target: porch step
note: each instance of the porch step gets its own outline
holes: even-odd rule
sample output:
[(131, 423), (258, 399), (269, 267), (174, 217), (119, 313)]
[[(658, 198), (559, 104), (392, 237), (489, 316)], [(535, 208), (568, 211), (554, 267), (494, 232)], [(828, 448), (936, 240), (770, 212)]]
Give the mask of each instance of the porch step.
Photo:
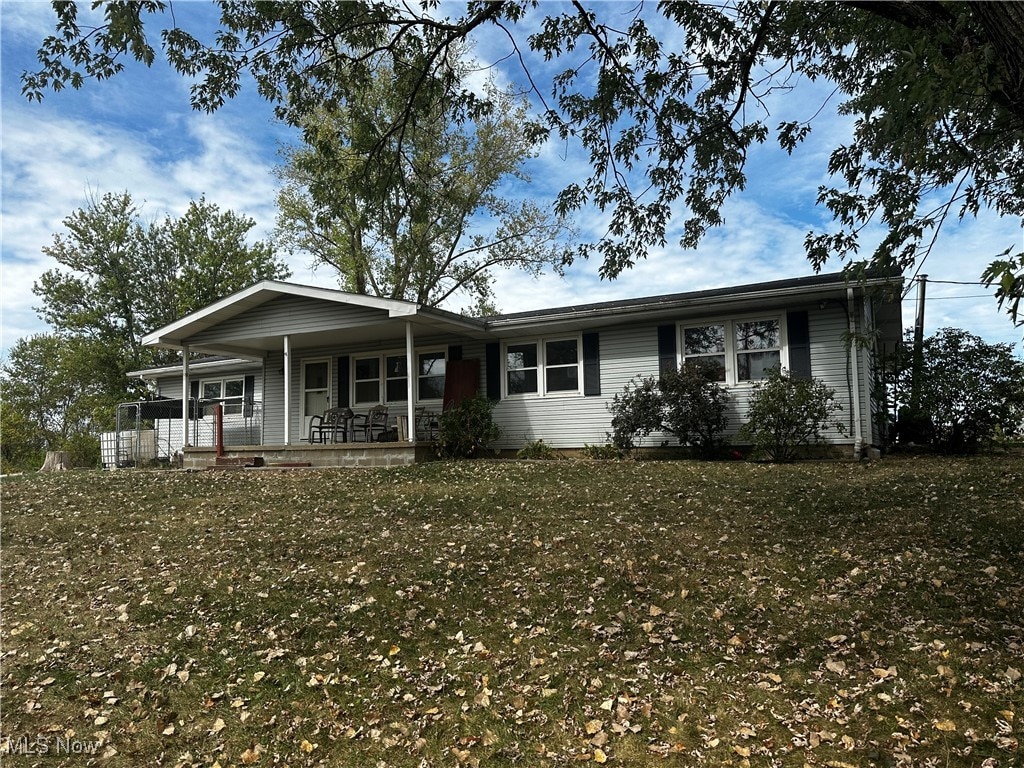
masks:
[(263, 457), (256, 456), (234, 457), (227, 457), (221, 456), (216, 458), (214, 468), (220, 469), (252, 467), (261, 467), (265, 464)]

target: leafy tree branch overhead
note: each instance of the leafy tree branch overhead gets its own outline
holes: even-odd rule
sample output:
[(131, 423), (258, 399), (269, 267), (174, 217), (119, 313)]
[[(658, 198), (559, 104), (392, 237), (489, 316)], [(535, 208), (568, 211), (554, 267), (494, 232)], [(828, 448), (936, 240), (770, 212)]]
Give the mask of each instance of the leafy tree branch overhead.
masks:
[[(812, 119), (780, 121), (768, 111), (802, 77), (834, 83), (838, 111), (856, 118), (852, 137), (832, 151), (818, 201), (833, 217), (833, 226), (806, 235), (807, 254), (813, 264), (858, 258), (866, 226), (881, 222), (887, 233), (868, 258), (876, 266), (920, 269), (948, 217), (971, 216), (986, 208), (1013, 218), (1024, 214), (1024, 11), (1019, 3), (907, 2), (664, 4), (630, 6), (576, 2), (554, 6), (521, 0), (468, 3), (461, 13), (441, 17), (437, 6), (366, 2), (337, 4), (222, 2), (219, 31), (191, 31), (175, 26), (169, 2), (106, 5), (104, 21), (95, 29), (80, 25), (75, 4), (57, 4), (56, 34), (42, 43), (39, 70), (22, 76), (25, 94), (38, 99), (47, 90), (114, 75), (129, 56), (150, 64), (156, 55), (154, 28), (159, 27), (163, 54), (184, 75), (197, 78), (192, 94), (195, 108), (215, 109), (238, 92), (246, 72), (283, 118), (298, 126), (315, 108), (345, 104), (356, 97), (382, 62), (393, 74), (392, 90), (404, 107), (377, 128), (382, 143), (403, 141), (429, 105), (442, 101), (457, 118), (473, 118), (489, 111), (488, 98), (467, 88), (450, 54), (476, 31), (488, 27), (503, 31), (521, 54), (539, 54), (556, 71), (543, 79), (524, 67), (521, 74), (541, 108), (537, 119), (525, 127), (531, 137), (556, 137), (579, 143), (590, 156), (590, 174), (560, 191), (555, 211), (565, 216), (591, 204), (609, 213), (609, 228), (601, 240), (579, 245), (579, 255), (600, 257), (602, 275), (612, 278), (667, 240), (673, 218), (683, 218), (681, 246), (694, 247), (710, 227), (720, 226), (722, 202), (746, 185), (748, 151), (757, 144), (772, 141), (793, 153), (814, 127)], [(1024, 287), (1024, 252), (1019, 243), (1007, 243), (983, 278), (1015, 317)]]

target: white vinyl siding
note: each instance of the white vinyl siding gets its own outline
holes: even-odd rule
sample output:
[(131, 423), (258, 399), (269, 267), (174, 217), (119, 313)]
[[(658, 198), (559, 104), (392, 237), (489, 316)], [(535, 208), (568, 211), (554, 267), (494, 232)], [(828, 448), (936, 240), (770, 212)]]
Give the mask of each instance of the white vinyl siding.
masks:
[[(579, 448), (587, 444), (604, 444), (611, 429), (607, 405), (633, 377), (658, 375), (658, 327), (674, 321), (662, 321), (594, 329), (600, 340), (600, 396), (587, 397), (580, 393), (552, 397), (520, 396), (496, 401), (493, 414), (503, 434), (494, 447), (514, 450), (538, 438), (555, 448)], [(816, 304), (794, 307), (808, 311), (812, 374), (834, 390), (842, 410), (839, 415), (847, 434), (829, 433), (829, 439), (846, 445), (853, 441), (853, 412), (849, 399), (850, 356), (843, 338), (848, 329), (847, 316), (841, 303), (832, 300), (823, 310)], [(263, 371), (248, 368), (229, 373), (192, 371), (193, 380), (236, 378), (248, 374), (255, 375), (255, 399), (264, 402), (262, 442), (271, 446), (284, 443), (283, 404), (283, 353), (278, 349), (267, 354)], [(439, 380), (428, 359), (432, 351), (447, 351), (449, 343), (461, 346), (463, 359), (480, 360), (479, 393), (487, 393), (486, 341), (435, 335), (417, 340), (417, 393), (437, 390)], [(397, 353), (390, 343), (386, 349), (349, 346), (333, 346), (293, 349), (291, 428), (292, 443), (300, 441), (300, 363), (303, 358), (330, 357), (332, 381), (338, 382), (338, 357), (384, 357)], [(858, 360), (862, 401), (862, 433), (867, 440), (872, 435), (869, 367), (870, 353), (862, 351)], [(730, 386), (729, 436), (739, 428), (753, 384), (748, 382)], [(501, 345), (499, 381), (504, 379), (504, 354), (507, 346), (522, 343), (543, 344), (546, 339), (583, 338), (578, 336), (532, 334), (521, 338), (506, 338)], [(677, 359), (683, 359), (683, 328), (722, 320), (723, 314), (678, 319)], [(169, 397), (180, 396), (180, 375), (160, 378), (160, 394)], [(730, 319), (780, 317), (784, 326), (786, 311), (757, 312), (755, 306), (752, 312), (726, 316)], [(671, 438), (665, 435), (651, 435), (642, 444), (656, 447)], [(782, 363), (788, 363), (785, 329), (782, 331)], [(350, 362), (349, 387), (354, 382), (354, 363)], [(541, 366), (538, 382), (541, 389), (544, 372)], [(578, 346), (578, 356), (582, 358), (582, 344)], [(367, 406), (351, 405), (359, 411)]]
[(198, 333), (188, 341), (193, 347), (200, 347), (207, 339), (215, 339), (219, 342), (228, 342), (238, 339), (250, 339), (265, 336), (297, 335), (321, 332), (335, 332), (341, 329), (371, 325), (387, 318), (387, 311), (355, 306), (345, 306), (338, 303), (291, 296), (277, 298), (219, 323), (212, 329)]
[[(604, 444), (611, 429), (611, 415), (606, 406), (633, 377), (657, 376), (658, 368), (657, 324), (600, 329), (600, 367), (601, 397), (538, 398), (507, 398), (495, 403), (494, 416), (503, 433), (494, 448), (518, 449), (528, 442), (540, 439), (554, 448), (579, 448), (587, 444)], [(847, 328), (845, 311), (837, 305), (831, 304), (823, 309), (808, 307), (812, 374), (834, 390), (836, 399), (842, 407), (839, 418), (846, 428), (846, 435), (833, 430), (826, 433), (827, 440), (839, 443), (852, 443), (852, 413), (847, 375), (849, 356), (842, 339)], [(743, 382), (727, 386), (730, 394), (728, 437), (734, 436), (742, 423), (754, 382)], [(780, 317), (782, 325), (782, 363), (787, 364), (785, 325), (785, 312), (750, 314), (752, 318)], [(655, 433), (643, 440), (643, 446), (676, 445), (675, 439), (670, 435)], [(484, 358), (482, 343), (477, 347), (465, 346), (464, 356)], [(866, 361), (861, 364), (862, 393), (868, 389)], [(869, 435), (866, 413), (870, 413), (866, 399), (862, 411), (864, 435)], [(696, 318), (679, 326), (698, 325), (711, 322)], [(486, 371), (482, 371), (481, 392), (485, 391)], [(676, 353), (681, 360), (683, 349), (679, 347)]]

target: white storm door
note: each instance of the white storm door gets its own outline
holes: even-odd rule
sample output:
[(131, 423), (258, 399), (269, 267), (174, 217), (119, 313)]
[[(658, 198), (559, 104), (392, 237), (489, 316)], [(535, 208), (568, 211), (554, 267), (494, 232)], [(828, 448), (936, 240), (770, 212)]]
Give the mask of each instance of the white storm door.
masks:
[(302, 391), (301, 406), (301, 419), (302, 431), (299, 439), (307, 438), (309, 431), (309, 424), (311, 417), (322, 414), (326, 410), (331, 407), (331, 362), (329, 358), (320, 359), (304, 360), (301, 366), (302, 375), (301, 384)]

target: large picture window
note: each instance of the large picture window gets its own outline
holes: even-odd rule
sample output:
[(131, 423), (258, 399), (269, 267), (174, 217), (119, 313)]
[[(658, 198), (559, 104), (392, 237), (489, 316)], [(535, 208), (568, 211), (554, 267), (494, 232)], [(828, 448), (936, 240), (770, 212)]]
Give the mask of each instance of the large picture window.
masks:
[(580, 392), (580, 344), (578, 338), (569, 338), (510, 344), (505, 346), (505, 396), (574, 394)]
[(682, 357), (684, 362), (692, 362), (705, 366), (710, 370), (713, 380), (725, 383), (738, 383), (762, 380), (770, 369), (782, 367), (782, 325), (779, 317), (721, 321), (682, 326)]
[[(406, 403), (408, 396), (408, 367), (405, 353), (387, 353), (380, 355), (353, 358), (353, 402), (357, 407), (382, 403)], [(416, 361), (417, 366), (415, 386), (415, 394), (418, 402), (443, 400), (446, 368), (446, 354), (444, 350), (417, 352)]]

